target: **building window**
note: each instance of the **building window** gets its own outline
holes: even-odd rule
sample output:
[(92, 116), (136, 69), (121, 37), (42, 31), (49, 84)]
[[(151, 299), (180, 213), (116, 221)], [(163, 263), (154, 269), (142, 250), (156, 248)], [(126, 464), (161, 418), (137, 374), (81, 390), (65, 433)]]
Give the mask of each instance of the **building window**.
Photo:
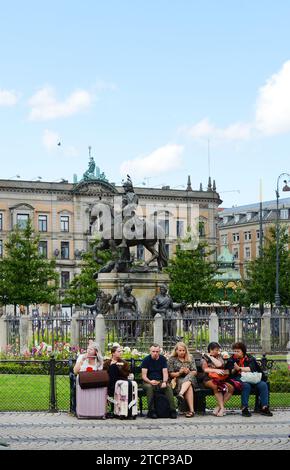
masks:
[[(260, 230), (257, 230), (256, 232), (256, 236), (257, 240), (260, 240)], [(262, 238), (264, 235), (264, 231), (262, 231)]]
[(177, 219), (176, 226), (177, 237), (180, 238), (184, 237), (184, 221), (178, 220)]
[(249, 260), (251, 257), (251, 251), (250, 247), (245, 247), (245, 259)]
[(169, 244), (165, 244), (165, 250), (167, 254), (168, 259), (169, 257), (170, 252), (169, 248)]
[(61, 259), (69, 259), (69, 242), (61, 242)]
[(60, 221), (61, 231), (64, 232), (69, 232), (69, 216), (62, 216), (60, 217)]
[(4, 257), (3, 256), (3, 240), (0, 240), (0, 258)]
[(70, 273), (67, 271), (62, 271), (61, 274), (61, 288), (63, 289), (67, 289), (69, 287), (70, 281)]
[(280, 211), (280, 215), (281, 219), (286, 220), (289, 218), (289, 209), (283, 209)]
[(227, 245), (228, 241), (228, 238), (226, 234), (222, 235), (221, 236), (221, 244), (223, 245)]
[(239, 259), (239, 250), (238, 248), (234, 248), (233, 251), (233, 255), (235, 260)]
[(39, 215), (38, 220), (38, 228), (39, 232), (47, 232), (47, 216), (45, 215)]
[(233, 242), (239, 242), (240, 238), (239, 233), (233, 233)]
[(200, 221), (199, 224), (199, 236), (201, 237), (205, 237), (205, 223), (202, 221)]
[(4, 214), (0, 213), (0, 231), (4, 230), (3, 229), (3, 215)]
[(28, 223), (29, 219), (29, 215), (27, 214), (17, 214), (17, 224), (20, 229), (23, 230), (25, 229)]
[(40, 241), (39, 244), (38, 248), (39, 252), (39, 253), (43, 258), (47, 258), (48, 256), (47, 245), (47, 241)]
[(166, 237), (169, 236), (169, 221), (168, 219), (164, 219), (159, 221), (160, 226), (163, 228), (164, 232), (164, 233)]
[(137, 259), (140, 260), (144, 260), (145, 254), (144, 246), (140, 244), (141, 245), (137, 245)]
[(246, 241), (250, 241), (251, 239), (251, 232), (249, 231), (245, 232), (244, 233), (244, 240)]

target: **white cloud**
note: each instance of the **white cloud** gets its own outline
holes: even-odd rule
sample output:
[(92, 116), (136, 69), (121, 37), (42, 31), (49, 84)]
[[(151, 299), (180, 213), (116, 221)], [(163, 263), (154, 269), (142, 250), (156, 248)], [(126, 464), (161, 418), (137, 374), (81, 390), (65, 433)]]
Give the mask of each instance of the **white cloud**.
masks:
[(221, 141), (240, 141), (249, 139), (257, 133), (263, 136), (268, 136), (281, 134), (290, 132), (290, 60), (287, 60), (277, 73), (273, 74), (259, 90), (255, 110), (255, 115), (252, 121), (247, 123), (239, 122), (231, 124), (224, 128), (221, 128), (210, 122), (208, 118), (203, 119), (191, 127), (185, 127), (181, 129), (182, 132), (194, 139), (212, 138)]
[(90, 107), (94, 99), (94, 95), (85, 90), (76, 90), (72, 93), (62, 102), (57, 101), (54, 89), (50, 87), (45, 87), (36, 92), (36, 94), (30, 98), (29, 103), (31, 110), (29, 115), (29, 119), (38, 121), (45, 120), (50, 120), (70, 116), (78, 113)]
[(147, 175), (154, 176), (160, 175), (167, 172), (175, 170), (181, 167), (182, 163), (182, 155), (184, 147), (180, 145), (172, 144), (168, 144), (157, 149), (148, 155), (139, 157), (132, 160), (125, 161), (121, 164), (120, 171), (123, 176), (129, 173), (131, 175), (135, 177), (143, 177)]
[(12, 90), (8, 90), (0, 89), (0, 106), (5, 106), (9, 107), (13, 106), (17, 103), (19, 98), (17, 93), (16, 92)]
[(259, 131), (266, 135), (271, 135), (284, 133), (290, 131), (290, 59), (283, 64), (281, 69), (267, 80), (265, 85), (260, 88), (256, 106), (256, 126)]
[(238, 140), (245, 140), (249, 138), (251, 133), (251, 126), (246, 123), (240, 123), (238, 122), (230, 125), (225, 128), (219, 128), (210, 122), (208, 118), (204, 118), (196, 124), (189, 128), (183, 129), (186, 133), (186, 134), (195, 139), (214, 138), (217, 140), (233, 141)]
[(49, 151), (52, 151), (57, 149), (57, 146), (60, 141), (60, 137), (59, 136), (56, 132), (46, 129), (44, 132), (42, 139), (43, 144), (45, 148)]

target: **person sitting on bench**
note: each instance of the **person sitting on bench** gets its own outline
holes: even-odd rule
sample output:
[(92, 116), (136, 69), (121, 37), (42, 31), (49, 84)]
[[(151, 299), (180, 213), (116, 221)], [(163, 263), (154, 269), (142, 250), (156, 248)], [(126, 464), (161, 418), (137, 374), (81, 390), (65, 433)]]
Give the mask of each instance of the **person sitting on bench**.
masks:
[(168, 383), (168, 367), (166, 358), (160, 354), (160, 346), (157, 344), (152, 344), (149, 355), (144, 359), (141, 365), (143, 383), (143, 387), (147, 396), (148, 408), (148, 412), (147, 416), (154, 419), (158, 417), (154, 408), (154, 389), (161, 388), (164, 392), (168, 400), (170, 407), (170, 418), (176, 419), (177, 416), (172, 388)]
[[(238, 342), (232, 345), (233, 353), (225, 366), (231, 371), (231, 377), (236, 381), (241, 382), (242, 386), (241, 396), (242, 404), (242, 415), (245, 417), (251, 417), (251, 414), (248, 408), (249, 397), (251, 392), (252, 387), (251, 383), (243, 382), (241, 380), (241, 376), (242, 372), (256, 372), (261, 373), (262, 371), (255, 358), (247, 353), (247, 348), (245, 344), (241, 342)], [(258, 383), (255, 386), (259, 394), (261, 403), (261, 409), (260, 413), (265, 416), (273, 416), (273, 415), (269, 408), (269, 393), (267, 383), (262, 380)]]

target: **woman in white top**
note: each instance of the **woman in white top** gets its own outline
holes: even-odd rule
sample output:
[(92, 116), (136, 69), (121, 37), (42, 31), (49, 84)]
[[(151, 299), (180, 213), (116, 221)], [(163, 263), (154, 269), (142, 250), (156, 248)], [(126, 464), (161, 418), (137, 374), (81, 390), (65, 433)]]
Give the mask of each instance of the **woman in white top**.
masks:
[(77, 360), (74, 370), (75, 375), (76, 375), (81, 371), (86, 371), (88, 367), (90, 367), (94, 370), (102, 370), (103, 368), (103, 358), (98, 344), (94, 342), (91, 341), (88, 346), (87, 351), (87, 353), (80, 355)]
[[(76, 413), (78, 418), (101, 418), (105, 419), (107, 411), (107, 396), (108, 394), (107, 387), (94, 388), (90, 389), (83, 389), (80, 387), (78, 377), (77, 377), (76, 384)], [(74, 368), (74, 373), (77, 375), (81, 372), (91, 370), (103, 370), (103, 358), (98, 344), (91, 341), (87, 349), (87, 353), (80, 355), (77, 360), (76, 364)]]

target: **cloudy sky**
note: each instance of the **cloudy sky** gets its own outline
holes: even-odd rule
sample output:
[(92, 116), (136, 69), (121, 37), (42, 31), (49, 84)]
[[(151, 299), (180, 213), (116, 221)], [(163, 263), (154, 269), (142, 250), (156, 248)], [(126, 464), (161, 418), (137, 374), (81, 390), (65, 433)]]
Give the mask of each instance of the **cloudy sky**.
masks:
[(136, 185), (158, 186), (164, 184), (180, 188), (186, 183), (187, 175), (191, 174), (193, 187), (197, 189), (200, 182), (206, 184), (210, 170), (226, 206), (252, 203), (259, 199), (259, 183), (262, 178), (264, 200), (274, 199), (277, 178), (281, 172), (290, 172), (290, 3), (286, 0), (205, 0), (201, 1), (189, 0), (107, 0), (64, 0), (40, 2), (36, 0), (0, 0), (0, 142), (1, 178), (11, 178), (18, 175), (23, 179), (41, 178), (52, 182), (62, 178), (72, 181), (74, 172), (80, 177), (87, 168), (89, 144), (97, 163), (111, 181), (119, 183), (128, 172)]

